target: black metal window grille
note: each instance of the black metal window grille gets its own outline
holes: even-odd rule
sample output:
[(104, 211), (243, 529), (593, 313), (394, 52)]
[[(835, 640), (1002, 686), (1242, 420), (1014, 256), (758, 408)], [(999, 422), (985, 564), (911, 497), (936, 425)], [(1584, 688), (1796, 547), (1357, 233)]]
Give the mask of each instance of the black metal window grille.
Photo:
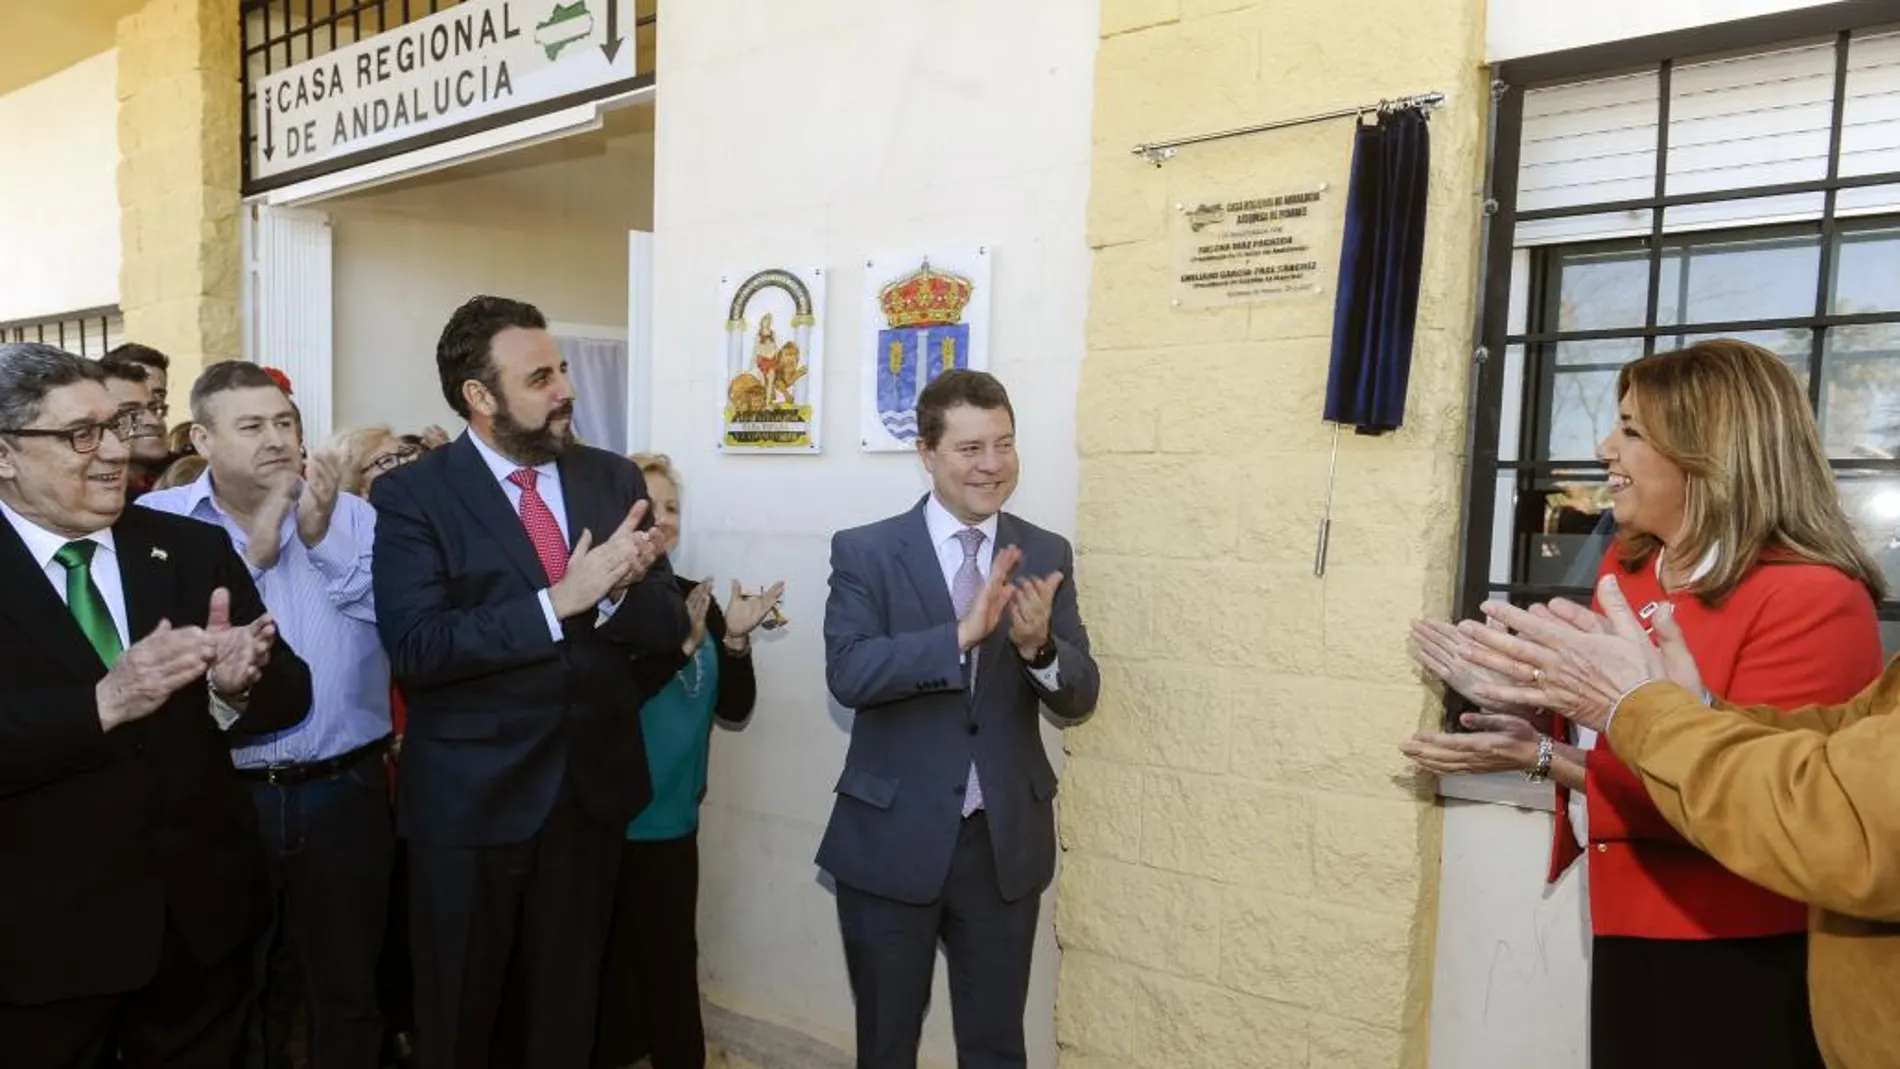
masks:
[(0, 342), (33, 342), (53, 345), (74, 354), (97, 359), (123, 341), (124, 329), (122, 317), (117, 307), (102, 307), (50, 318), (0, 323)]
[[(239, 9), (241, 52), (242, 133), (240, 146), (244, 194), (248, 196), (548, 112), (577, 102), (558, 100), (485, 117), (349, 157), (259, 180), (252, 177), (252, 159), (258, 133), (253, 127), (258, 79), (457, 5), (461, 0), (243, 0)], [(636, 0), (634, 24), (627, 43), (637, 58), (653, 55), (657, 18), (657, 0)], [(594, 95), (609, 95), (653, 83), (654, 73), (649, 62), (627, 83), (601, 87)]]
[[(1671, 191), (1671, 77), (1705, 46), (1765, 50), (1785, 44), (1793, 19), (1762, 20), (1758, 39), (1736, 23), (1700, 43), (1691, 33), (1631, 44), (1641, 57), (1591, 49), (1603, 66), (1591, 70), (1569, 55), (1503, 65), (1495, 90), (1493, 210), (1485, 256), (1480, 353), (1475, 373), (1457, 612), (1469, 618), (1484, 599), (1503, 596), (1522, 604), (1561, 595), (1586, 598), (1607, 538), (1597, 489), (1605, 478), (1594, 447), (1615, 417), (1615, 372), (1630, 359), (1715, 336), (1740, 337), (1778, 352), (1805, 381), (1849, 515), (1900, 595), (1900, 214), (1866, 215), (1836, 211), (1855, 191), (1900, 192), (1900, 169), (1842, 174), (1847, 79), (1853, 44), (1893, 30), (1860, 25), (1892, 13), (1873, 4), (1848, 4), (1819, 17), (1859, 21), (1818, 27), (1832, 44), (1833, 80), (1824, 176), (1726, 188)], [(1647, 194), (1518, 210), (1527, 90), (1633, 71), (1655, 77), (1654, 172)], [(1797, 196), (1820, 199), (1818, 214), (1772, 225), (1673, 227), (1674, 216)], [(1519, 227), (1564, 220), (1619, 220), (1627, 232), (1611, 238), (1521, 247)], [(1900, 596), (1878, 607), (1890, 653), (1900, 646)]]

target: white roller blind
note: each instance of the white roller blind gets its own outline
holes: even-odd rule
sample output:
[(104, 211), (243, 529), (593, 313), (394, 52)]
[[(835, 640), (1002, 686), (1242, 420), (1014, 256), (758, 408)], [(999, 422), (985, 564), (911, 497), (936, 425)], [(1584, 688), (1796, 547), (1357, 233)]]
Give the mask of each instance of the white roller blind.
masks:
[(289, 376), (304, 425), (306, 443), (312, 450), (322, 445), (331, 434), (333, 415), (333, 339), (332, 230), (327, 216), (319, 212), (255, 206), (250, 228), (248, 356), (255, 363), (279, 368)]
[[(1679, 62), (1671, 73), (1666, 192), (1709, 192), (1821, 179), (1826, 176), (1834, 84), (1835, 45), (1829, 40), (1740, 55)], [(1660, 111), (1658, 74), (1653, 71), (1528, 91), (1525, 96), (1517, 207), (1521, 211), (1645, 197), (1653, 191)], [(1900, 32), (1860, 35), (1850, 43), (1843, 115), (1841, 174), (1850, 176), (1900, 170)], [(1664, 229), (1674, 231), (1809, 219), (1820, 216), (1824, 199), (1816, 193), (1679, 207), (1668, 212)], [(1639, 235), (1650, 229), (1648, 212), (1636, 211), (1520, 223), (1516, 243), (1532, 245)], [(1900, 187), (1883, 187), (1842, 196), (1836, 209), (1845, 215), (1900, 210)]]

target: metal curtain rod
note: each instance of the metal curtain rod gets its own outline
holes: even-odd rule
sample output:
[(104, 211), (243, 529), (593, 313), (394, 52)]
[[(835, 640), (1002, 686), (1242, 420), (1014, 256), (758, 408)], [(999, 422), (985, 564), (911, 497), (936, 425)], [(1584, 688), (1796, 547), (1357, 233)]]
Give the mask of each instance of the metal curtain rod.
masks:
[(1444, 92), (1432, 91), (1419, 94), (1383, 100), (1373, 104), (1264, 123), (1218, 132), (1190, 136), (1159, 142), (1136, 144), (1131, 152), (1158, 167), (1175, 155), (1179, 147), (1349, 117), (1361, 116), (1374, 112), (1382, 113), (1416, 107), (1426, 111), (1443, 105), (1446, 98)]

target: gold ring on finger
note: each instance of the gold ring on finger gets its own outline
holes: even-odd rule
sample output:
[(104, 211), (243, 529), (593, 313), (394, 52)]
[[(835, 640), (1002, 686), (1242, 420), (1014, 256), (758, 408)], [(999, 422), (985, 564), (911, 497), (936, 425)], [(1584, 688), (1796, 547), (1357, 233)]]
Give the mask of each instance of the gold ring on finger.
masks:
[(1532, 678), (1535, 685), (1541, 688), (1545, 685), (1545, 672), (1540, 668), (1532, 668)]

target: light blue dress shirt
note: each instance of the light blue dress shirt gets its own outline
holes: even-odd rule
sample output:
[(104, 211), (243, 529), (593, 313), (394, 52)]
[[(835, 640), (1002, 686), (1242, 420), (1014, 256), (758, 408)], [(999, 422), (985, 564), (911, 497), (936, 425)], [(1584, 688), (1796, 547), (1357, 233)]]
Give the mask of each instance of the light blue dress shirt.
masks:
[[(347, 493), (339, 493), (326, 536), (316, 547), (306, 547), (297, 535), (294, 511), (279, 530), (279, 556), (271, 568), (261, 570), (246, 564), (283, 638), (310, 667), (314, 698), (309, 715), (298, 725), (233, 751), (233, 760), (240, 769), (302, 764), (334, 758), (391, 733), (389, 664), (377, 632), (370, 574), (376, 513), (365, 500)], [(142, 495), (136, 505), (195, 519), (223, 528), (242, 559), (249, 544), (249, 534), (216, 500), (209, 471), (191, 485)]]

